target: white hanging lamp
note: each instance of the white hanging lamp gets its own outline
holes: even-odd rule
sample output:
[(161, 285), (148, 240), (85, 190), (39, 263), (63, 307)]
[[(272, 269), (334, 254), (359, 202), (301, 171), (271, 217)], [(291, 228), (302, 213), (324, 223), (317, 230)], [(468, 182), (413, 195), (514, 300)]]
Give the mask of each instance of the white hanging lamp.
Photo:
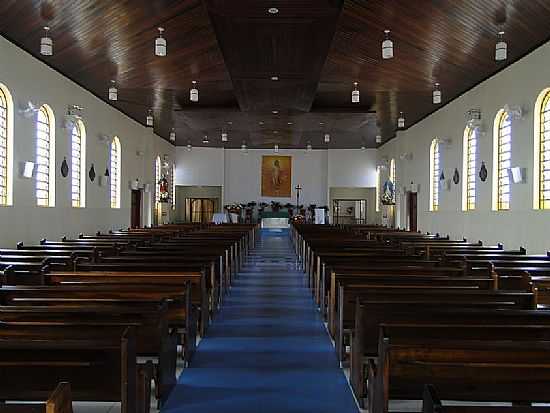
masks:
[(154, 125), (154, 120), (153, 113), (152, 109), (149, 109), (148, 112), (146, 119), (146, 125), (149, 127), (153, 127)]
[(241, 151), (243, 154), (247, 154), (248, 153), (248, 149), (246, 144), (244, 141), (243, 144), (241, 146)]
[(326, 143), (330, 143), (330, 134), (326, 133), (324, 135), (324, 142)]
[(358, 82), (354, 82), (354, 88), (352, 92), (351, 97), (352, 103), (359, 103), (360, 101), (360, 93), (358, 89)]
[(189, 152), (193, 151), (192, 150), (192, 146), (189, 140), (186, 147), (186, 150)]
[(313, 149), (311, 143), (308, 143), (306, 147), (306, 151), (308, 152), (312, 152)]
[(279, 146), (280, 145), (276, 144), (274, 146), (274, 153), (279, 153)]
[(393, 41), (389, 38), (390, 30), (384, 30), (385, 38), (383, 42), (382, 43), (382, 58), (385, 59), (392, 59), (394, 56), (394, 48)]
[(222, 142), (228, 142), (228, 134), (226, 132), (222, 132), (221, 134), (221, 138)]
[(117, 101), (118, 99), (118, 90), (116, 86), (116, 82), (115, 80), (111, 80), (111, 85), (109, 89), (108, 90), (108, 97), (110, 101)]
[(432, 97), (433, 104), (440, 104), (442, 100), (442, 94), (439, 83), (435, 83), (433, 92)]
[(197, 81), (193, 80), (192, 82), (193, 86), (190, 90), (190, 101), (193, 102), (198, 102), (199, 100), (199, 91), (196, 85), (197, 83)]
[(202, 142), (204, 144), (209, 144), (209, 139), (207, 135), (204, 135)]
[(375, 139), (377, 144), (383, 143), (382, 142), (382, 137), (381, 135), (377, 135)]
[(500, 31), (498, 34), (498, 40), (495, 47), (495, 60), (498, 61), (503, 61), (507, 59), (507, 44), (504, 39), (504, 31)]
[(161, 27), (158, 28), (159, 34), (159, 35), (155, 40), (155, 45), (154, 49), (155, 51), (155, 55), (159, 57), (163, 57), (167, 55), (167, 44), (166, 40), (163, 36), (163, 33), (165, 29)]
[(40, 51), (41, 55), (46, 56), (52, 56), (53, 54), (53, 41), (49, 34), (50, 28), (51, 27), (45, 26), (44, 29), (44, 36), (41, 38), (40, 43)]
[(169, 137), (170, 141), (175, 142), (176, 140), (176, 133), (175, 128), (172, 128), (170, 132), (170, 133)]
[(398, 128), (404, 128), (405, 126), (405, 120), (404, 113), (402, 112), (400, 112), (400, 115), (397, 122), (398, 124)]

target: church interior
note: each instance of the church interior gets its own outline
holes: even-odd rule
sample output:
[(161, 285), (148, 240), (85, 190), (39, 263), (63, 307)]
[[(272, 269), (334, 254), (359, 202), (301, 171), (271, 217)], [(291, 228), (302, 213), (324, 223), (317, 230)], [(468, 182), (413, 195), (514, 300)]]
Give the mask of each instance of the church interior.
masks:
[(394, 413), (550, 413), (550, 289), (550, 1), (539, 0), (2, 0), (0, 7), (0, 413), (258, 413)]

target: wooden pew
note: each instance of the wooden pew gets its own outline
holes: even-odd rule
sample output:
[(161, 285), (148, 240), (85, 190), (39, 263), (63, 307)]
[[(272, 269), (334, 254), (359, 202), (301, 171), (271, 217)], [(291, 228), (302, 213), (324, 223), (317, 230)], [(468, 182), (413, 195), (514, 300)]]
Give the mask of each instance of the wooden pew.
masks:
[(160, 403), (164, 402), (176, 383), (177, 338), (175, 330), (170, 328), (169, 323), (167, 303), (159, 303), (155, 300), (135, 302), (131, 300), (112, 300), (107, 303), (92, 299), (88, 300), (81, 298), (77, 300), (49, 298), (36, 294), (36, 296), (14, 298), (8, 302), (9, 306), (0, 306), (0, 321), (25, 323), (32, 322), (63, 323), (93, 329), (95, 325), (126, 326), (134, 326), (136, 333), (136, 355), (142, 359), (154, 359), (153, 378), (155, 382), (155, 396)]
[(54, 386), (62, 379), (71, 382), (73, 401), (102, 401), (121, 402), (121, 413), (145, 413), (149, 411), (150, 400), (151, 364), (139, 368), (136, 362), (135, 341), (135, 333), (132, 327), (125, 328), (96, 325), (93, 330), (60, 323), (0, 323), (0, 363), (2, 370), (0, 377), (0, 400), (33, 400), (40, 401), (46, 399)]
[(550, 330), (549, 326), (525, 325), (521, 326), (463, 325), (382, 325), (379, 345), (379, 363), (370, 370), (369, 383), (369, 412), (388, 413), (388, 402), (393, 399), (417, 400), (422, 398), (423, 386), (427, 383), (434, 384), (439, 389), (441, 397), (452, 400), (509, 401), (517, 403), (550, 402), (550, 395), (547, 384), (550, 379)]
[(44, 404), (36, 404), (13, 403), (7, 404), (0, 402), (0, 413), (73, 413), (70, 383), (66, 382), (60, 382)]

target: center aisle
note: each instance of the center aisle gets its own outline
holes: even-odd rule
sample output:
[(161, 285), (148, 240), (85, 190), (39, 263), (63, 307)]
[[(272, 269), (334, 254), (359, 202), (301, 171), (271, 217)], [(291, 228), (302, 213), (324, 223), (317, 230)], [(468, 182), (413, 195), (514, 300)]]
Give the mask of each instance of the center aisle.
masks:
[(232, 412), (245, 413), (323, 412), (357, 413), (358, 409), (344, 375), (338, 365), (332, 344), (307, 289), (304, 285), (304, 274), (296, 271), (295, 259), (287, 233), (263, 230), (257, 247), (252, 253), (225, 300), (222, 309), (209, 329), (206, 338), (202, 340), (191, 366), (184, 371), (162, 412), (167, 413), (228, 413)]

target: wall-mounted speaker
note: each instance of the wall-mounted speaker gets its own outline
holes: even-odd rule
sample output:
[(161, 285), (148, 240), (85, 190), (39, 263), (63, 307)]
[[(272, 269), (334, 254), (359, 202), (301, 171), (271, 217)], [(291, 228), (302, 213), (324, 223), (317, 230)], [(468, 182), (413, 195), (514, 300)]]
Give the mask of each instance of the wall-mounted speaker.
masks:
[(521, 183), (526, 183), (526, 168), (517, 167), (513, 167), (509, 169), (510, 173), (510, 177), (512, 180), (512, 182), (516, 184)]

